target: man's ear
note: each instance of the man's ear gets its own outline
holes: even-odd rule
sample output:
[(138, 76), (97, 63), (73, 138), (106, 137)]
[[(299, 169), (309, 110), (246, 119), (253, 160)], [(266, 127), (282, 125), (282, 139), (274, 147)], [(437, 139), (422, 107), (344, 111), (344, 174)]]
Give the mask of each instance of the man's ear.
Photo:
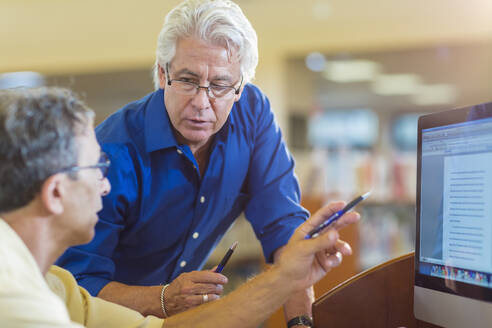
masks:
[(41, 201), (45, 210), (54, 215), (58, 215), (62, 214), (64, 210), (63, 199), (66, 195), (65, 190), (65, 181), (66, 177), (61, 174), (55, 174), (46, 179), (43, 183), (41, 187), (40, 196)]
[(158, 64), (158, 71), (159, 81), (159, 85), (161, 89), (165, 89), (165, 88), (167, 84), (166, 76), (165, 72), (165, 68)]
[(240, 98), (244, 89), (244, 85), (242, 85), (238, 94), (236, 94), (234, 98), (234, 102), (240, 101), (239, 100)]

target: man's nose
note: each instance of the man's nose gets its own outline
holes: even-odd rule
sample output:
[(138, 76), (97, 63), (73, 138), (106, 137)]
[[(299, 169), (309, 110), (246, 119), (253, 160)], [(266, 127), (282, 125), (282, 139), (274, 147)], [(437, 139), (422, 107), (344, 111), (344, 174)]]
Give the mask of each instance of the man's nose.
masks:
[(101, 182), (101, 195), (104, 196), (108, 195), (111, 189), (111, 185), (108, 179), (106, 178), (104, 178)]
[(210, 105), (210, 100), (208, 94), (208, 89), (206, 88), (200, 88), (195, 95), (192, 100), (192, 104), (197, 108), (201, 110), (208, 108)]

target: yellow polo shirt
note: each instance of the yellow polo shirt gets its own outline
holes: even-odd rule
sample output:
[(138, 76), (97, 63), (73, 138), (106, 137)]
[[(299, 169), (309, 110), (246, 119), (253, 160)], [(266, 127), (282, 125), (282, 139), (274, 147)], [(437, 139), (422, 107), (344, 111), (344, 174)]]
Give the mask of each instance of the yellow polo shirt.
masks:
[(74, 328), (85, 327), (89, 328), (152, 327), (162, 327), (163, 320), (152, 316), (145, 318), (137, 312), (119, 305), (92, 296), (83, 288), (79, 286), (74, 278), (68, 271), (56, 266), (52, 266), (44, 278), (32, 255), (24, 243), (12, 228), (5, 221), (0, 218), (0, 319), (1, 327), (15, 328), (20, 327), (67, 327)]

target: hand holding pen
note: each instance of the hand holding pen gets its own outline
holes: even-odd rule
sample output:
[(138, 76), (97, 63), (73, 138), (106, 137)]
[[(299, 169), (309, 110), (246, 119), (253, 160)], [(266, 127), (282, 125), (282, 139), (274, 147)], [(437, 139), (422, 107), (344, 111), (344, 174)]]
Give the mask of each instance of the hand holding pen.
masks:
[(280, 254), (275, 260), (274, 268), (281, 270), (283, 275), (288, 276), (290, 286), (297, 286), (300, 290), (318, 281), (328, 272), (341, 263), (344, 256), (349, 256), (352, 252), (350, 245), (346, 242), (340, 239), (340, 235), (338, 231), (344, 227), (354, 223), (360, 219), (360, 215), (355, 211), (351, 211), (343, 215), (332, 225), (319, 232), (319, 236), (315, 238), (306, 238), (306, 236), (326, 221), (337, 212), (343, 210), (346, 204), (343, 202), (333, 202), (322, 207), (314, 213), (302, 224), (298, 227)]
[(164, 301), (167, 315), (172, 315), (204, 303), (218, 299), (223, 290), (223, 286), (227, 281), (227, 277), (220, 274), (226, 264), (237, 246), (238, 242), (236, 240), (228, 250), (218, 265), (214, 270), (194, 271), (181, 274), (163, 290), (163, 288), (161, 306)]
[(334, 213), (329, 217), (321, 224), (316, 228), (310, 231), (305, 237), (305, 239), (308, 239), (317, 237), (318, 235), (322, 230), (335, 222), (346, 213), (352, 209), (354, 207), (360, 202), (364, 200), (368, 197), (370, 196), (371, 192), (368, 192), (356, 198), (346, 205), (343, 209), (338, 211)]

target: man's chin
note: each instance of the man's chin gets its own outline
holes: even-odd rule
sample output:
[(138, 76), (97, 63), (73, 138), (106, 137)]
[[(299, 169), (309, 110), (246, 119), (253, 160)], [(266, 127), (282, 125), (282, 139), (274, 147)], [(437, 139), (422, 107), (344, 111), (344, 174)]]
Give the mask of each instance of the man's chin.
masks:
[(80, 240), (80, 245), (86, 244), (90, 242), (91, 242), (95, 235), (95, 227), (93, 226), (84, 236), (84, 238)]
[(195, 131), (187, 131), (183, 136), (186, 140), (188, 144), (198, 144), (205, 143), (209, 140), (212, 135), (213, 134), (209, 131), (205, 131), (201, 130), (202, 131), (193, 130)]
[(84, 234), (85, 239), (81, 241), (81, 244), (86, 244), (90, 242), (94, 238), (95, 234), (95, 227), (98, 220), (98, 216), (96, 214), (95, 218), (87, 229), (85, 236)]

